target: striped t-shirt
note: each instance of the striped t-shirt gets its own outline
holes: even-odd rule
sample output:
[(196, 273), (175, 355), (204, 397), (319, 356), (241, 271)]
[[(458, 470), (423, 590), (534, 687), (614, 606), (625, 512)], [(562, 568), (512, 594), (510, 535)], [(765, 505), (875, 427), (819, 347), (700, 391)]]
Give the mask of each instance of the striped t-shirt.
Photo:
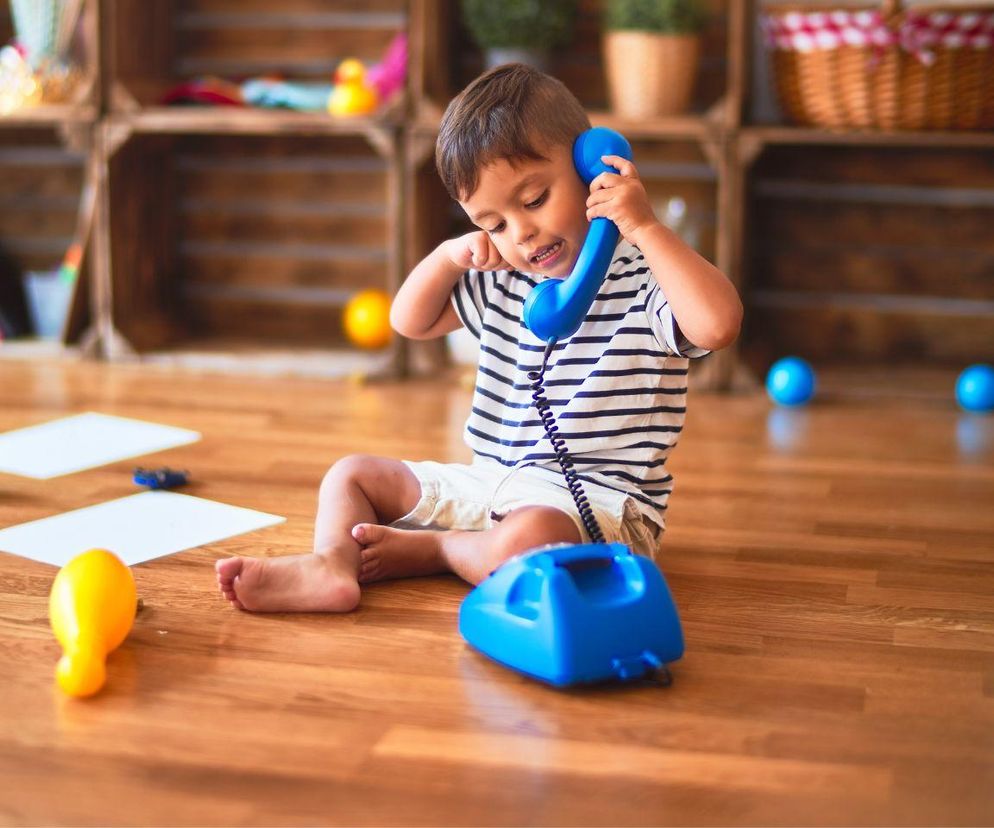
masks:
[[(545, 395), (583, 486), (603, 486), (636, 499), (644, 515), (661, 527), (672, 482), (665, 463), (681, 432), (686, 410), (688, 358), (706, 354), (682, 337), (661, 290), (639, 250), (623, 240), (618, 244), (610, 270), (580, 328), (571, 338), (555, 343), (544, 378)], [(468, 271), (458, 280), (451, 298), (461, 322), (480, 342), (479, 364), (471, 412), (465, 427), (465, 441), (476, 455), (494, 460), (508, 467), (531, 465), (550, 470), (561, 482), (562, 474), (534, 403), (527, 372), (540, 369), (545, 344), (523, 325), (522, 313), (525, 297), (542, 277), (515, 271)]]

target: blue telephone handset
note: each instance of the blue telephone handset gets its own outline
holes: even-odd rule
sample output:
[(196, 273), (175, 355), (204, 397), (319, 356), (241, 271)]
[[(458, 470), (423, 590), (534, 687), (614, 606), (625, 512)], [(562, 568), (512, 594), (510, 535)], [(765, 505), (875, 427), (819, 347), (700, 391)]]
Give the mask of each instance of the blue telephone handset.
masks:
[[(523, 322), (537, 337), (547, 342), (569, 337), (579, 329), (607, 273), (619, 235), (618, 227), (607, 218), (594, 218), (572, 271), (566, 279), (549, 279), (537, 285), (526, 298), (523, 310)], [(589, 185), (595, 177), (603, 172), (617, 172), (600, 160), (603, 155), (616, 155), (632, 160), (631, 145), (619, 132), (603, 127), (595, 127), (580, 134), (573, 144), (573, 158), (576, 169), (582, 180)]]

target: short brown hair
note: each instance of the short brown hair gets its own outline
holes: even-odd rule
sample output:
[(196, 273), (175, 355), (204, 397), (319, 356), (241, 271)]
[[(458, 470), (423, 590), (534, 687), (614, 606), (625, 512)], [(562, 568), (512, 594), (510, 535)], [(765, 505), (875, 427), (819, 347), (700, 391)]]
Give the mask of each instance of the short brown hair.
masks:
[(524, 64), (506, 64), (488, 71), (475, 80), (450, 102), (442, 118), (436, 149), (436, 166), (447, 191), (457, 201), (472, 195), (478, 185), (480, 169), (493, 161), (546, 160), (542, 150), (562, 145), (571, 146), (577, 135), (590, 127), (590, 121), (579, 101), (560, 81)]

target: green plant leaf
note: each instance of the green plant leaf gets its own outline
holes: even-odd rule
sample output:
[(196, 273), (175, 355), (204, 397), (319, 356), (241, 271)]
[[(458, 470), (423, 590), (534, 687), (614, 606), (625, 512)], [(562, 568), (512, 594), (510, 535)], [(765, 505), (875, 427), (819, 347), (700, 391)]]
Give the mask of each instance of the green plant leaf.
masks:
[(568, 43), (572, 36), (577, 4), (576, 0), (460, 0), (463, 20), (478, 46), (485, 49), (498, 48), (548, 49)]
[(607, 0), (605, 8), (604, 25), (607, 30), (631, 30), (675, 34), (700, 32), (706, 21), (706, 8), (703, 4), (703, 0)]

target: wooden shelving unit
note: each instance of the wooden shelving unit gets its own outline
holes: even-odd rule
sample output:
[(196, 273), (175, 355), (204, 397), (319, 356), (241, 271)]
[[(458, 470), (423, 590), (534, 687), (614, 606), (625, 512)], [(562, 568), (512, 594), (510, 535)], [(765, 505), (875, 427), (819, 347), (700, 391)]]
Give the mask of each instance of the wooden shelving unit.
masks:
[[(371, 122), (347, 126), (323, 123), (314, 117), (264, 119), (240, 112), (218, 121), (196, 111), (175, 120), (153, 113), (108, 116), (101, 129), (106, 181), (102, 211), (109, 228), (106, 254), (97, 256), (108, 289), (105, 340), (112, 358), (139, 356), (146, 361), (209, 368), (240, 363), (269, 370), (282, 359), (286, 373), (315, 373), (317, 360), (294, 360), (293, 350), (326, 352), (326, 375), (395, 372), (400, 369), (400, 343), (384, 352), (364, 353), (351, 348), (341, 335), (340, 311), (355, 292), (371, 285), (393, 292), (399, 284), (401, 252), (398, 130)], [(158, 196), (136, 221), (127, 206), (142, 202), (146, 187)]]
[[(86, 12), (88, 83), (73, 103), (24, 110), (0, 120), (0, 202), (34, 192), (33, 210), (52, 200), (44, 216), (0, 218), (0, 240), (17, 239), (19, 256), (32, 268), (56, 266), (76, 220), (72, 205), (87, 178), (99, 184), (98, 207), (66, 340), (111, 358), (224, 370), (298, 371), (332, 374), (404, 370), (407, 344), (399, 341), (386, 353), (357, 353), (340, 335), (339, 313), (350, 294), (367, 285), (395, 291), (408, 269), (441, 240), (467, 226), (440, 186), (432, 159), (439, 121), (447, 101), (484, 67), (462, 26), (456, 0), (380, 0), (368, 9), (324, 0), (239, 5), (219, 0), (90, 0)], [(847, 360), (892, 359), (905, 341), (914, 357), (994, 359), (991, 280), (994, 258), (983, 229), (994, 222), (994, 133), (828, 131), (749, 121), (754, 8), (751, 0), (713, 0), (699, 87), (691, 114), (635, 122), (616, 117), (607, 107), (600, 53), (601, 0), (581, 0), (576, 42), (550, 67), (587, 105), (594, 123), (614, 127), (632, 139), (650, 197), (660, 204), (672, 194), (685, 198), (697, 220), (697, 246), (738, 284), (747, 304), (747, 329), (740, 352), (725, 351), (698, 365), (698, 385), (728, 388), (743, 361), (758, 365), (781, 349), (824, 354), (810, 331), (855, 342)], [(376, 61), (395, 32), (406, 27), (410, 53), (408, 96), (378, 117), (349, 120), (283, 110), (162, 106), (164, 92), (199, 74), (243, 77), (278, 72), (289, 79), (324, 82), (342, 56)], [(939, 349), (924, 345), (954, 315), (957, 335)], [(940, 251), (945, 237), (955, 238), (964, 252), (959, 265)], [(22, 155), (37, 145), (35, 176)]]
[(375, 287), (394, 293), (403, 275), (401, 109), (393, 105), (374, 118), (336, 119), (322, 113), (234, 107), (162, 106), (163, 94), (181, 82), (203, 74), (245, 77), (279, 74), (287, 80), (327, 83), (338, 61), (350, 55), (372, 63), (407, 22), (403, 0), (380, 2), (373, 14), (353, 6), (319, 1), (251, 6), (162, 0), (151, 7), (141, 0), (104, 0), (108, 48), (104, 70), (105, 114), (100, 131), (103, 182), (101, 216), (107, 230), (96, 258), (105, 290), (101, 297), (102, 340), (109, 357), (206, 369), (330, 375), (397, 373), (403, 369), (403, 341), (397, 340), (383, 352), (361, 352), (345, 341), (340, 319), (345, 305), (358, 290)]
[[(700, 226), (701, 250), (727, 272), (735, 271), (729, 239), (731, 218), (736, 198), (732, 185), (730, 142), (739, 126), (743, 103), (744, 6), (737, 0), (715, 8), (711, 25), (705, 35), (704, 76), (699, 84), (693, 112), (684, 116), (634, 120), (619, 117), (608, 110), (600, 51), (602, 4), (596, 0), (581, 0), (575, 37), (570, 49), (557, 57), (549, 70), (567, 84), (589, 111), (592, 123), (617, 129), (632, 141), (650, 197), (660, 206), (672, 194), (686, 198)], [(457, 3), (417, 0), (411, 3), (411, 31), (423, 46), (412, 51), (411, 108), (413, 121), (407, 140), (407, 181), (412, 210), (408, 219), (409, 265), (415, 262), (450, 232), (468, 226), (454, 222), (425, 221), (425, 215), (454, 216), (433, 172), (433, 149), (441, 114), (447, 101), (484, 67), (460, 24)], [(709, 360), (700, 383), (715, 386), (728, 385), (733, 367), (733, 355), (719, 354)]]
[[(25, 272), (57, 269), (69, 247), (78, 235), (85, 245), (92, 236), (92, 222), (88, 221), (82, 200), (86, 195), (86, 184), (94, 179), (96, 158), (93, 137), (100, 118), (100, 7), (95, 3), (84, 5), (72, 49), (81, 74), (70, 100), (63, 103), (27, 107), (0, 117), (0, 246)], [(78, 278), (72, 288), (69, 312), (60, 338), (55, 341), (26, 340), (5, 342), (0, 349), (0, 359), (74, 358), (96, 351), (98, 340), (92, 298), (94, 285), (92, 255), (83, 257)], [(8, 4), (0, 5), (0, 45), (9, 42), (14, 34)]]

